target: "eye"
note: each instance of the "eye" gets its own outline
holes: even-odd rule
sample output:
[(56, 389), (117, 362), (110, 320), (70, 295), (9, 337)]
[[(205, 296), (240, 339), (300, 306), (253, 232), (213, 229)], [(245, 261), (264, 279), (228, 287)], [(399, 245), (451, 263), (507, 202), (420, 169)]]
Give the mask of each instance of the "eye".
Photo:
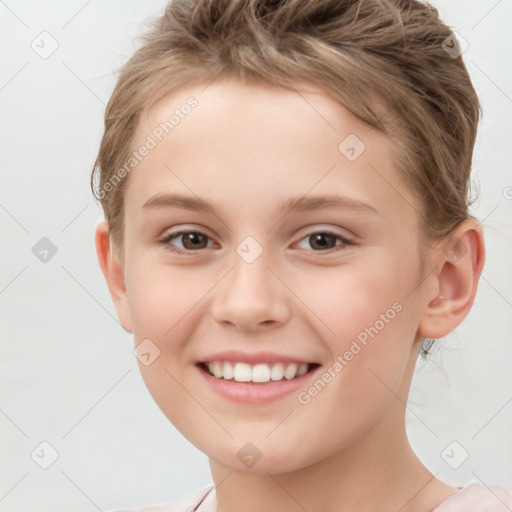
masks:
[[(301, 243), (304, 239), (316, 252), (327, 252), (335, 247), (340, 245), (345, 246), (353, 245), (355, 243), (343, 236), (337, 233), (330, 231), (319, 231), (317, 232), (311, 233), (302, 239), (301, 238)], [(341, 241), (341, 245), (336, 243), (337, 240)], [(320, 251), (318, 249), (319, 247)]]
[[(170, 233), (159, 242), (173, 252), (181, 254), (187, 254), (201, 250), (212, 246), (213, 244), (208, 246), (208, 241), (212, 240), (205, 234), (199, 231), (190, 230), (190, 231), (184, 230)], [(301, 239), (299, 243), (305, 240), (315, 252), (328, 252), (335, 247), (342, 246), (349, 246), (355, 244), (351, 240), (335, 232), (329, 231), (317, 231), (309, 234)], [(183, 247), (176, 247), (174, 240), (180, 241)], [(342, 243), (335, 243), (338, 241)]]
[[(160, 243), (173, 252), (185, 254), (196, 250), (205, 248), (209, 237), (203, 233), (198, 231), (184, 231), (177, 231), (179, 232), (169, 233)], [(183, 248), (176, 247), (170, 242), (176, 239), (181, 241)]]

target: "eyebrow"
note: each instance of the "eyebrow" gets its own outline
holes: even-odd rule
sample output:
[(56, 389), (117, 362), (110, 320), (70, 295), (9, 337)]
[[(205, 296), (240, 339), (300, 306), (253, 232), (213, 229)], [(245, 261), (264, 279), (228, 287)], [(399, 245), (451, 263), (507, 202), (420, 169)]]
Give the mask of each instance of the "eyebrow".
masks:
[[(292, 197), (280, 202), (278, 208), (279, 215), (285, 215), (289, 213), (293, 210), (302, 212), (318, 210), (325, 208), (340, 208), (370, 213), (379, 214), (375, 208), (368, 204), (358, 200), (344, 196), (336, 195), (324, 195), (320, 196), (310, 196)], [(148, 209), (167, 207), (176, 207), (192, 211), (205, 212), (211, 212), (218, 217), (218, 213), (214, 206), (203, 200), (197, 197), (186, 196), (178, 194), (156, 194), (148, 199), (141, 208)]]

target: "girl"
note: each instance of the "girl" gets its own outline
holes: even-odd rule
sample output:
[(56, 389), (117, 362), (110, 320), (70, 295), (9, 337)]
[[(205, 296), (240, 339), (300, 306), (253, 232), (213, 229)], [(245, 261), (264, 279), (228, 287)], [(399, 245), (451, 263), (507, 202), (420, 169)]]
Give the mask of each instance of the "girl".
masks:
[(512, 510), (512, 493), (505, 488), (473, 482), (461, 488), (449, 485), (431, 474), (410, 448), (405, 429), (405, 408), (418, 353), (462, 323), (472, 306), (484, 260), (483, 228), (468, 212), (468, 184), (480, 106), (454, 36), (432, 7), (416, 1), (342, 0), (173, 0), (122, 72), (105, 114), (105, 131), (91, 180), (106, 217), (95, 232), (98, 257), (122, 326), (134, 335), (136, 356), (146, 385), (162, 411), (195, 446), (208, 455), (214, 484), (172, 504), (138, 510), (185, 511), (375, 511), (428, 512)]

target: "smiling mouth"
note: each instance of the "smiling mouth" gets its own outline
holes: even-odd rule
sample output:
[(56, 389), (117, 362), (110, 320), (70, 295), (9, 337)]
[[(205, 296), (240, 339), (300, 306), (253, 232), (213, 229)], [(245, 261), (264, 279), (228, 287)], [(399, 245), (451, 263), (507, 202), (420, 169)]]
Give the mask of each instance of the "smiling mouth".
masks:
[(206, 362), (198, 363), (198, 367), (209, 375), (218, 379), (235, 382), (265, 384), (265, 383), (297, 379), (313, 371), (321, 365), (314, 363), (274, 363), (270, 364), (262, 363), (252, 365), (244, 362), (217, 361)]

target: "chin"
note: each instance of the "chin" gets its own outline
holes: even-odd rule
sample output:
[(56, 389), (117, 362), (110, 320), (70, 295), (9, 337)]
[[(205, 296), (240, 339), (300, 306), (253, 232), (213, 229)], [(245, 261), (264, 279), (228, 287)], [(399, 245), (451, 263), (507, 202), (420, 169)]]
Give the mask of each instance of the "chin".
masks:
[[(213, 446), (210, 441), (196, 446), (202, 451), (213, 461), (233, 471), (257, 475), (278, 474), (289, 473), (302, 469), (319, 461), (322, 457), (321, 452), (310, 446), (304, 451), (296, 449), (302, 445), (305, 449), (304, 442), (291, 444), (283, 446), (282, 439), (276, 437), (275, 442), (267, 441), (240, 441), (231, 439), (221, 445), (217, 443)], [(248, 435), (245, 439), (252, 439)]]

